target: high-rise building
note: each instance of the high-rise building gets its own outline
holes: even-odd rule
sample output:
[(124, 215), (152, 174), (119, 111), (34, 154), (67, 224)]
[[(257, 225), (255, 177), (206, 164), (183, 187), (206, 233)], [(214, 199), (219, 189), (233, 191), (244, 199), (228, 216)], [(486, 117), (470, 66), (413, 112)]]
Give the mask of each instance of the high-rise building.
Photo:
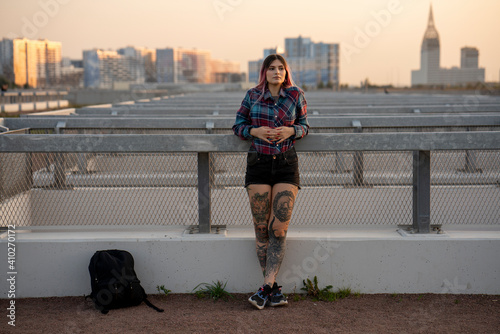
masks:
[(149, 49), (141, 47), (135, 47), (129, 46), (124, 48), (118, 49), (118, 54), (122, 55), (129, 58), (128, 63), (130, 67), (130, 71), (135, 73), (134, 77), (137, 83), (150, 82), (156, 82), (156, 49)]
[(217, 59), (212, 59), (210, 63), (211, 67), (210, 71), (211, 75), (211, 83), (220, 83), (239, 82), (243, 81), (241, 77), (240, 66), (239, 62)]
[(216, 59), (212, 59), (209, 51), (203, 50), (174, 48), (156, 49), (156, 70), (157, 82), (162, 83), (204, 83), (227, 82), (234, 82), (238, 77), (242, 80), (238, 62)]
[(118, 55), (117, 51), (95, 49), (93, 50), (89, 50), (83, 51), (84, 75), (84, 87), (93, 88), (112, 89), (115, 82), (123, 82), (128, 81), (132, 78), (127, 73), (124, 64), (121, 60), (122, 56)]
[(156, 74), (157, 82), (162, 83), (172, 83), (176, 82), (177, 75), (176, 74), (177, 71), (175, 53), (173, 48), (167, 48), (163, 49), (156, 49)]
[(176, 64), (178, 68), (177, 71), (177, 82), (202, 83), (210, 83), (211, 81), (210, 66), (211, 56), (209, 51), (201, 50), (196, 50), (176, 49), (177, 53), (177, 59)]
[(154, 81), (155, 79), (154, 60), (157, 54), (152, 50), (143, 48), (128, 47), (122, 48), (117, 51), (96, 49), (83, 51), (84, 81), (85, 87), (109, 89), (124, 85), (137, 84), (144, 84), (147, 80)]
[(463, 47), (461, 50), (461, 68), (478, 68), (479, 66), (479, 52), (477, 48), (471, 47)]
[(62, 46), (60, 42), (56, 42), (46, 41), (46, 81), (48, 86), (53, 86), (58, 84), (61, 77), (62, 57)]
[(285, 52), (287, 57), (302, 58), (312, 58), (314, 53), (314, 44), (310, 38), (304, 38), (300, 36), (297, 38), (285, 38)]
[[(294, 81), (300, 86), (316, 87), (321, 86), (329, 86), (335, 89), (339, 88), (339, 44), (327, 43), (315, 43), (309, 38), (300, 37), (296, 38), (285, 38), (285, 49), (284, 53), (271, 51), (279, 49), (264, 49), (264, 58), (273, 53), (276, 53), (284, 55), (292, 71)], [(258, 82), (259, 72), (263, 59), (248, 62), (249, 70), (249, 81), (254, 82)]]
[(24, 38), (17, 38), (13, 39), (3, 39), (0, 43), (0, 63), (1, 73), (16, 84), (20, 86), (27, 85), (34, 88), (51, 86), (58, 83), (61, 75), (61, 64), (62, 56), (61, 52), (62, 46), (60, 42), (44, 40), (31, 40)]
[(251, 61), (248, 62), (248, 78), (249, 82), (257, 83), (259, 79), (259, 76), (260, 68), (265, 57), (267, 57), (265, 51), (264, 53), (264, 58), (259, 60)]
[(478, 63), (479, 51), (475, 48), (467, 47), (461, 48), (461, 68), (456, 67), (449, 69), (440, 67), (440, 39), (434, 21), (432, 7), (431, 5), (427, 26), (421, 46), (421, 51), (420, 70), (412, 70), (412, 86), (419, 85), (460, 85), (477, 82), (484, 82), (485, 73), (484, 68), (479, 68)]
[(60, 85), (66, 87), (84, 87), (83, 78), (83, 61), (79, 60), (73, 60), (63, 56), (61, 64), (61, 76)]
[(425, 32), (421, 47), (421, 63), (420, 67), (421, 71), (421, 80), (426, 81), (432, 83), (439, 81), (440, 59), (440, 44), (439, 35), (435, 26), (432, 9), (432, 6), (430, 9), (427, 28)]
[(13, 65), (13, 40), (9, 39), (4, 39), (0, 41), (0, 74), (6, 77), (9, 81), (14, 82), (15, 80)]

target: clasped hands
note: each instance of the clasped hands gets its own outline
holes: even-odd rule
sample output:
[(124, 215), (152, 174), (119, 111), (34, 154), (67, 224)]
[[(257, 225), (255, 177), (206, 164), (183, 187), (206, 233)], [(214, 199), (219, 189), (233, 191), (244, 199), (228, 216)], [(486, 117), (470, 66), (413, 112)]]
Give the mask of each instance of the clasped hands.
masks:
[(279, 144), (291, 136), (295, 135), (295, 127), (288, 127), (284, 126), (276, 128), (272, 128), (265, 126), (261, 126), (263, 127), (253, 128), (249, 131), (251, 135), (260, 139), (270, 144)]

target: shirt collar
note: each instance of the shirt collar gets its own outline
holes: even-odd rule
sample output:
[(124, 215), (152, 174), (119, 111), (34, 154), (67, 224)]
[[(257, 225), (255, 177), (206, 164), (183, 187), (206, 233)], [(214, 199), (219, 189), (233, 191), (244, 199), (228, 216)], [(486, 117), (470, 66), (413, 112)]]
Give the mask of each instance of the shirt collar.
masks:
[[(272, 98), (272, 95), (266, 84), (264, 96), (264, 99), (267, 99)], [(279, 96), (284, 97), (286, 96), (285, 91), (283, 87), (280, 88)]]

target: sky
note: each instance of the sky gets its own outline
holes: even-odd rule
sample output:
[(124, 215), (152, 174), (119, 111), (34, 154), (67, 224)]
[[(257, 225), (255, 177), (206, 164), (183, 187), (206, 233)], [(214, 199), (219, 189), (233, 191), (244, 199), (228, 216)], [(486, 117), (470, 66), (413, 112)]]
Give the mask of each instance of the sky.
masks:
[[(366, 79), (375, 84), (411, 85), (411, 70), (420, 68), (420, 48), (427, 23), (431, 1), (427, 0), (175, 0), (0, 0), (0, 38), (25, 37), (31, 39), (45, 39), (62, 42), (63, 57), (82, 60), (82, 51), (95, 48), (115, 50), (127, 46), (155, 48), (177, 47), (209, 50), (213, 58), (239, 61), (243, 72), (248, 72), (248, 61), (262, 58), (264, 48), (284, 47), (284, 38), (309, 37), (313, 42), (340, 43), (340, 80), (342, 84), (357, 85)], [(436, 27), (440, 35), (441, 51), (441, 67), (460, 66), (460, 47), (469, 46), (479, 48), (479, 66), (486, 68), (486, 81), (500, 81), (500, 0), (433, 0), (432, 5)]]

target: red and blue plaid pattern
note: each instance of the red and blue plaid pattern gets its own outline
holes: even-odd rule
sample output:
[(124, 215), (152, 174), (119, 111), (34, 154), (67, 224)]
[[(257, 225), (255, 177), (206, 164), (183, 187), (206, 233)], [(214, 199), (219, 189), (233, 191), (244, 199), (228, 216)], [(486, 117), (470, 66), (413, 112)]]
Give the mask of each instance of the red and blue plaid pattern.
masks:
[[(234, 133), (243, 140), (252, 139), (252, 143), (250, 151), (256, 151), (263, 154), (276, 154), (285, 152), (294, 146), (295, 140), (303, 137), (308, 134), (309, 125), (307, 119), (307, 103), (305, 99), (303, 91), (297, 87), (293, 86), (288, 88), (281, 88), (278, 101), (276, 103), (267, 87), (262, 99), (259, 99), (262, 93), (259, 89), (255, 88), (248, 90), (236, 115), (236, 121), (232, 128)], [(250, 129), (259, 127), (266, 126), (271, 128), (275, 128), (283, 126), (293, 126), (295, 129), (295, 135), (288, 138), (280, 144), (270, 144), (260, 139), (250, 135)]]

